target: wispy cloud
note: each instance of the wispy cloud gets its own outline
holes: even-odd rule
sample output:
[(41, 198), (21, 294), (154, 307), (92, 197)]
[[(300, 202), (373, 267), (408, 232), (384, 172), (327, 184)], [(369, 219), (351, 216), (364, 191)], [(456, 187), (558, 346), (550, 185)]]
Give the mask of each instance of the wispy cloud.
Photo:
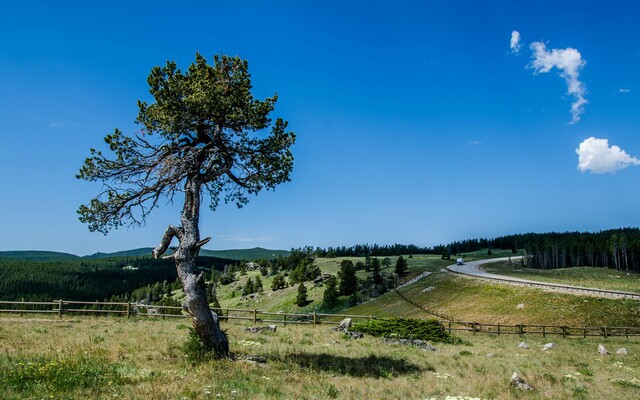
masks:
[(53, 122), (48, 125), (52, 128), (56, 128), (64, 126), (68, 124), (67, 122)]
[(475, 140), (473, 140), (468, 142), (468, 145), (482, 145), (483, 143), (479, 141)]
[(512, 51), (516, 54), (520, 52), (521, 47), (520, 34), (519, 32), (514, 30), (511, 35), (510, 43), (510, 47)]
[(609, 173), (613, 173), (631, 166), (640, 165), (640, 160), (631, 156), (619, 147), (615, 145), (609, 146), (608, 139), (602, 139), (591, 137), (582, 142), (576, 150), (578, 157), (578, 169), (582, 172), (588, 171), (596, 174)]
[(533, 52), (533, 60), (529, 66), (530, 68), (534, 69), (534, 73), (546, 73), (556, 67), (559, 71), (559, 75), (565, 79), (568, 88), (567, 93), (573, 96), (574, 100), (571, 106), (572, 119), (570, 124), (573, 124), (580, 120), (580, 116), (584, 110), (584, 105), (588, 103), (585, 97), (586, 89), (584, 85), (579, 79), (579, 73), (586, 63), (577, 49), (571, 48), (547, 50), (545, 43), (541, 42), (534, 42), (529, 46)]
[(621, 93), (630, 93), (631, 91), (631, 89), (625, 88), (620, 88), (619, 91)]

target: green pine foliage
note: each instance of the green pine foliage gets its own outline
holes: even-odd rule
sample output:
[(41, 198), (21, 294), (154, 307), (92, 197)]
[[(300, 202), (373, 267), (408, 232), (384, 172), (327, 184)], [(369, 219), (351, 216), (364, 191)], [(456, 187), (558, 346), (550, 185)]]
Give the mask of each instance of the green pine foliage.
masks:
[(338, 274), (340, 279), (339, 288), (339, 293), (342, 295), (349, 296), (355, 294), (357, 290), (357, 285), (356, 270), (354, 265), (351, 260), (346, 259), (341, 262), (341, 268)]
[(406, 273), (408, 264), (406, 260), (401, 256), (396, 260), (395, 271), (394, 271), (398, 276), (402, 276)]
[(254, 293), (254, 286), (252, 278), (248, 278), (243, 288), (242, 295), (245, 296)]
[(286, 288), (287, 286), (284, 276), (281, 274), (277, 274), (279, 275), (274, 276), (271, 287), (272, 290), (275, 291)]
[(323, 303), (326, 308), (331, 309), (335, 307), (338, 303), (337, 281), (336, 277), (332, 275), (332, 276), (328, 278), (325, 284), (325, 289), (323, 295)]
[(296, 299), (296, 303), (299, 307), (303, 307), (307, 305), (308, 304), (307, 291), (306, 287), (302, 281), (298, 287), (298, 290)]
[(465, 342), (461, 339), (456, 337), (448, 333), (440, 322), (434, 319), (428, 320), (405, 318), (383, 318), (355, 324), (353, 325), (352, 330), (378, 337), (419, 340), (452, 344), (458, 344)]

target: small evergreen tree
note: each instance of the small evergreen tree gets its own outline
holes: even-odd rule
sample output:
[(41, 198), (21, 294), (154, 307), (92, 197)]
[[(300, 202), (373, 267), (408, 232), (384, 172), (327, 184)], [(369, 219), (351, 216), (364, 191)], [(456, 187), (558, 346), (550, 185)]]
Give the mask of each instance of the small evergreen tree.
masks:
[(254, 293), (254, 287), (252, 278), (248, 278), (243, 289), (242, 295), (245, 296)]
[(254, 286), (254, 291), (257, 292), (261, 293), (263, 290), (263, 284), (260, 276), (259, 275), (255, 277)]
[(339, 291), (341, 295), (350, 295), (354, 294), (357, 290), (357, 282), (355, 266), (351, 260), (343, 260), (341, 263), (341, 269), (338, 274), (340, 278)]
[(272, 283), (271, 288), (274, 291), (285, 288), (287, 286), (283, 275), (281, 274), (277, 274), (273, 279)]
[(308, 303), (307, 294), (307, 290), (303, 282), (302, 281), (298, 287), (298, 291), (296, 299), (296, 303), (299, 307), (303, 307), (307, 305)]
[(337, 281), (336, 277), (332, 275), (327, 280), (325, 286), (325, 290), (323, 294), (323, 302), (326, 307), (331, 309), (337, 305), (338, 300)]
[(395, 271), (394, 271), (398, 276), (402, 276), (406, 273), (407, 267), (407, 261), (401, 256), (396, 260)]
[(376, 257), (377, 258), (373, 258), (371, 265), (371, 273), (372, 281), (374, 285), (380, 285), (383, 281), (383, 279), (380, 273), (380, 262), (378, 258)]

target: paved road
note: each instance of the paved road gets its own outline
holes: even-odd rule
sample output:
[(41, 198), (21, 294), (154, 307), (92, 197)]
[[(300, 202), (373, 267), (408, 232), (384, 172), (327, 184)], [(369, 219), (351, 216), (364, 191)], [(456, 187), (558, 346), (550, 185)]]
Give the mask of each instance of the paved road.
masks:
[[(497, 282), (515, 285), (529, 286), (538, 287), (547, 290), (566, 292), (583, 295), (587, 295), (610, 298), (627, 298), (636, 300), (640, 300), (640, 294), (625, 292), (575, 286), (542, 282), (488, 273), (481, 268), (483, 264), (500, 261), (507, 261), (509, 257), (498, 258), (467, 262), (462, 265), (453, 264), (445, 268), (452, 272), (492, 281)], [(512, 260), (517, 260), (519, 257), (512, 257)]]

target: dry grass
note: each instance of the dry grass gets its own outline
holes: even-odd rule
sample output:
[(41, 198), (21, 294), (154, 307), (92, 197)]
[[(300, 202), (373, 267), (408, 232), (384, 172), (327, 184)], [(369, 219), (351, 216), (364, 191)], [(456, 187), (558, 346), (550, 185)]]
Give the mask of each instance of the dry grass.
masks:
[[(462, 396), (497, 399), (590, 398), (637, 398), (640, 394), (640, 384), (635, 378), (640, 367), (640, 342), (609, 338), (602, 342), (611, 350), (627, 346), (631, 356), (597, 356), (597, 339), (553, 339), (559, 347), (545, 352), (540, 349), (546, 340), (541, 337), (525, 337), (532, 349), (517, 349), (520, 337), (464, 336), (473, 346), (437, 344), (438, 352), (432, 353), (406, 347), (385, 345), (378, 338), (366, 337), (361, 340), (348, 340), (328, 326), (295, 326), (279, 327), (276, 333), (251, 334), (244, 331), (245, 324), (231, 323), (222, 325), (228, 332), (233, 353), (262, 355), (268, 359), (266, 364), (221, 360), (192, 365), (186, 361), (180, 347), (188, 335), (184, 320), (134, 320), (84, 317), (58, 320), (0, 318), (0, 382), (17, 369), (17, 363), (32, 360), (65, 360), (89, 357), (117, 372), (118, 379), (93, 387), (59, 390), (52, 383), (32, 381), (28, 390), (18, 391), (3, 383), (3, 398), (25, 398), (170, 399), (246, 399), (333, 399), (417, 399)], [(515, 370), (538, 389), (528, 394), (508, 387), (508, 381)]]
[(556, 269), (543, 269), (523, 268), (516, 260), (511, 264), (508, 262), (498, 262), (484, 265), (483, 268), (489, 272), (493, 273), (538, 281), (603, 289), (640, 293), (640, 274), (636, 272), (628, 272), (606, 268), (588, 267), (580, 267)]

